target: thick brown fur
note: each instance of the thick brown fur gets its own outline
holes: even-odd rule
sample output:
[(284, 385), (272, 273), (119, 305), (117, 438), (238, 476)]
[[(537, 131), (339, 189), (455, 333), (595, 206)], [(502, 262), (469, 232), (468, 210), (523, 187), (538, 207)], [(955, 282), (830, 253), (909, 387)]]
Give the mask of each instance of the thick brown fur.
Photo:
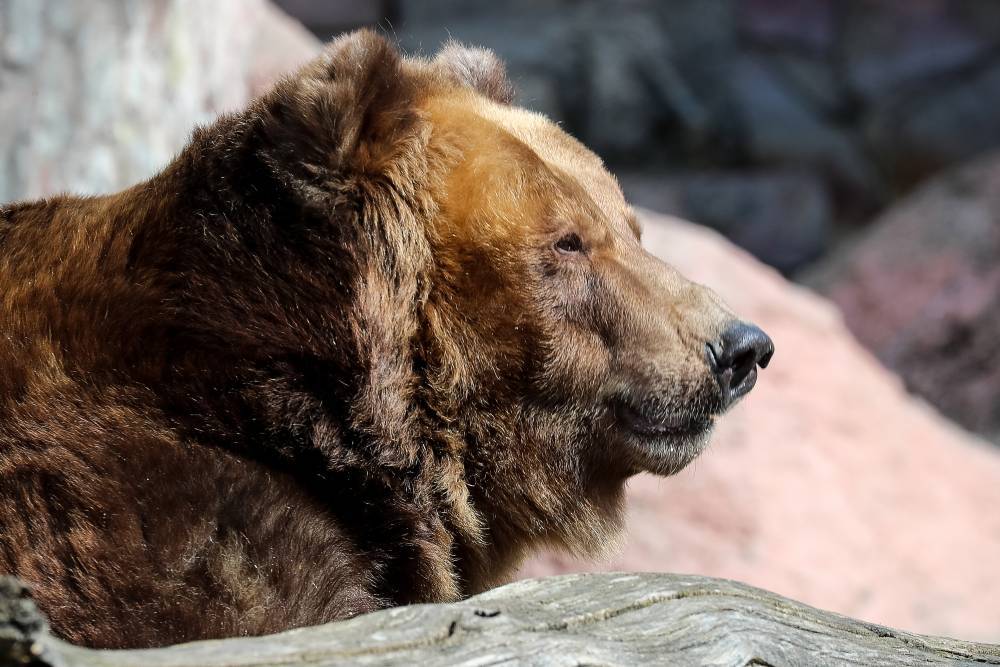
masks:
[[(548, 544), (589, 554), (614, 540), (624, 480), (640, 470), (672, 474), (699, 452), (721, 400), (704, 361), (704, 344), (733, 318), (708, 291), (689, 283), (640, 249), (634, 217), (599, 160), (545, 119), (510, 106), (512, 91), (499, 62), (487, 52), (450, 45), (434, 60), (406, 59), (375, 33), (359, 32), (334, 41), (322, 56), (247, 108), (196, 131), (184, 151), (157, 177), (118, 194), (93, 198), (64, 196), (0, 208), (0, 570), (26, 579), (60, 637), (98, 647), (150, 646), (208, 637), (257, 634), (342, 618), (391, 605), (456, 599), (501, 582), (529, 550)], [(620, 405), (654, 415), (688, 415), (693, 432), (645, 441), (620, 429)]]

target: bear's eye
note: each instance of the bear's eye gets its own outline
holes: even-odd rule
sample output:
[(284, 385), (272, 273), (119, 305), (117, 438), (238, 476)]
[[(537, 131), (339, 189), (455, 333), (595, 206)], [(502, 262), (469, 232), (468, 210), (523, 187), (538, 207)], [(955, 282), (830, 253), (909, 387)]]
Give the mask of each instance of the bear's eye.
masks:
[(557, 251), (565, 254), (580, 253), (584, 250), (582, 238), (576, 233), (568, 233), (559, 239), (554, 246)]

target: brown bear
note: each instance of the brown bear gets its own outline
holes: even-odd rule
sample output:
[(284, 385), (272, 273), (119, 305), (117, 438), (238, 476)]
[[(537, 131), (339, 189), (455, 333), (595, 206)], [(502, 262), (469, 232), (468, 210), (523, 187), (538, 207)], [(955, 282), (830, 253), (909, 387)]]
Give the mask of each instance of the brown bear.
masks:
[(431, 60), (404, 57), (382, 37), (365, 30), (336, 40), (316, 60), (241, 111), (198, 130), (176, 159), (152, 179), (110, 197), (61, 197), (0, 207), (0, 570), (26, 580), (59, 637), (94, 647), (145, 647), (203, 638), (267, 633), (409, 603), (455, 600), (502, 582), (531, 549), (550, 545), (588, 554), (603, 547), (619, 528), (624, 482), (639, 471), (674, 474), (701, 452), (716, 417), (753, 386), (773, 347), (761, 330), (739, 322), (708, 289), (691, 283), (642, 249), (637, 220), (601, 160), (542, 116), (513, 107), (503, 67), (489, 52), (450, 45)]

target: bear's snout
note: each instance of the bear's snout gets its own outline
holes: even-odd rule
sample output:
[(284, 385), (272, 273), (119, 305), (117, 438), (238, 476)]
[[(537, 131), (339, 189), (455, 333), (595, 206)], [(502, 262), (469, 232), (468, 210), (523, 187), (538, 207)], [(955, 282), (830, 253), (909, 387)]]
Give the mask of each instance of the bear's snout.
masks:
[(753, 324), (738, 321), (728, 326), (718, 340), (706, 344), (706, 353), (709, 365), (722, 393), (722, 398), (725, 405), (730, 405), (751, 391), (755, 385), (757, 377), (757, 367), (766, 368), (774, 353), (774, 344), (770, 337), (762, 330)]

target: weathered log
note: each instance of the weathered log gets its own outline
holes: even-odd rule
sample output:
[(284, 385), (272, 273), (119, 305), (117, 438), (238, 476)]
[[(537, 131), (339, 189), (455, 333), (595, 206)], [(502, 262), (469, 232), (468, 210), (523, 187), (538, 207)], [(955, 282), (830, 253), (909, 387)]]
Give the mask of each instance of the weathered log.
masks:
[(593, 574), (553, 577), (517, 582), (458, 603), (409, 606), (382, 611), (345, 621), (262, 637), (207, 641), (150, 650), (100, 651), (73, 646), (50, 636), (19, 584), (10, 578), (0, 583), (0, 663), (41, 667), (237, 667), (357, 665), (492, 665), (496, 664), (597, 665), (677, 664), (692, 665), (1000, 665), (1000, 647), (908, 633), (822, 611), (757, 588), (726, 580), (667, 574)]

